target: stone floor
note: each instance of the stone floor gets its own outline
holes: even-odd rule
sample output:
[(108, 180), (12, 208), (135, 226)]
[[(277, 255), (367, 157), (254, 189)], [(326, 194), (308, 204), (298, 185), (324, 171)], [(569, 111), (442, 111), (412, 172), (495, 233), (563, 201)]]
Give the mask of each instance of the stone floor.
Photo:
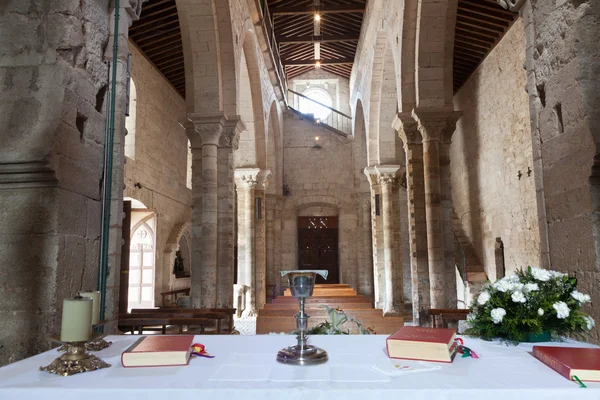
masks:
[(256, 335), (256, 317), (251, 318), (234, 318), (234, 324), (235, 328), (239, 331), (241, 335)]

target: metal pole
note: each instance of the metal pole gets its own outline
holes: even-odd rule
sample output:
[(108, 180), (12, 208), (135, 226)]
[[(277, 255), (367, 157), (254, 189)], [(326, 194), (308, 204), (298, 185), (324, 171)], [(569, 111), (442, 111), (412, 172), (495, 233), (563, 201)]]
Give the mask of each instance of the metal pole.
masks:
[(106, 107), (109, 114), (109, 124), (106, 130), (104, 151), (105, 153), (105, 160), (102, 190), (102, 218), (100, 244), (100, 251), (98, 281), (98, 289), (101, 293), (100, 308), (100, 320), (103, 321), (105, 317), (106, 293), (106, 283), (108, 268), (108, 251), (110, 220), (111, 190), (112, 180), (114, 138), (115, 128), (116, 79), (117, 75), (118, 40), (120, 3), (119, 0), (115, 0), (115, 14), (113, 40), (113, 51), (112, 74), (110, 85), (110, 100)]

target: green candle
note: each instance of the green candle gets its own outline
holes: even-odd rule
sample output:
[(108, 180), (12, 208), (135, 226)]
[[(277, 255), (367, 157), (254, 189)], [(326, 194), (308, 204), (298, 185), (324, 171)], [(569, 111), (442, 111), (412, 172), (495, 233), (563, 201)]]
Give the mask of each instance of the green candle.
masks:
[(85, 297), (76, 297), (63, 300), (63, 307), (60, 340), (64, 342), (86, 342), (91, 339), (92, 327), (92, 312), (93, 302), (91, 298)]
[(90, 298), (91, 298), (93, 302), (92, 315), (92, 325), (96, 325), (99, 323), (100, 305), (100, 292), (98, 291), (95, 291), (91, 292), (81, 292), (79, 295), (83, 297)]

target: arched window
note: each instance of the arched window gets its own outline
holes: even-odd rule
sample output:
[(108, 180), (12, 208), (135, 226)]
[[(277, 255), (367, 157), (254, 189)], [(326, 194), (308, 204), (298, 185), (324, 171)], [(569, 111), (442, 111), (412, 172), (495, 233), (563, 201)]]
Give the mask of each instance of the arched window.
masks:
[(187, 155), (187, 159), (186, 180), (186, 184), (187, 188), (192, 189), (192, 162), (193, 158), (192, 154), (191, 145), (190, 141), (188, 139)]
[(154, 285), (155, 263), (155, 236), (154, 236), (156, 220), (154, 216), (149, 217), (151, 218), (144, 219), (135, 226), (131, 237), (130, 252), (129, 275), (128, 310), (135, 308), (150, 308), (154, 307)]
[(326, 106), (324, 107), (304, 98), (300, 98), (299, 106), (300, 110), (299, 111), (306, 114), (313, 114), (316, 119), (324, 120), (331, 114), (331, 110), (326, 107), (332, 107), (333, 101), (328, 92), (319, 88), (310, 88), (301, 93), (305, 96), (313, 100)]
[(135, 85), (133, 79), (130, 79), (129, 82), (130, 86), (129, 91), (129, 103), (128, 112), (126, 118), (126, 127), (127, 133), (125, 137), (125, 156), (135, 160), (135, 147), (136, 125), (136, 115), (137, 99)]

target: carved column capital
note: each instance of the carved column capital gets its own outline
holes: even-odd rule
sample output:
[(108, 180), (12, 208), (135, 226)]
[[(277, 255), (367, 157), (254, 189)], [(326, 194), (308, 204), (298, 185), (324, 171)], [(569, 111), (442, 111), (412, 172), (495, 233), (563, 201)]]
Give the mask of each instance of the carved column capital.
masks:
[(150, 0), (125, 0), (123, 6), (124, 9), (126, 10), (130, 17), (132, 21), (135, 21), (139, 19), (142, 11), (143, 3), (144, 3)]
[(392, 124), (392, 127), (396, 130), (405, 147), (408, 144), (422, 144), (422, 137), (420, 131), (419, 131), (417, 122), (413, 118), (411, 113), (397, 113), (394, 117)]
[(379, 176), (379, 180), (382, 186), (392, 185), (396, 182), (397, 174), (400, 169), (400, 165), (378, 165), (374, 167), (377, 172)]
[(367, 178), (371, 187), (371, 188), (379, 186), (381, 183), (379, 179), (379, 175), (376, 170), (375, 167), (366, 167), (363, 171)]
[(234, 173), (234, 177), (237, 190), (246, 189), (264, 190), (268, 187), (269, 179), (271, 176), (271, 170), (262, 170), (258, 168), (237, 168)]
[(235, 117), (229, 118), (225, 120), (223, 133), (219, 140), (219, 147), (233, 148), (231, 149), (236, 150), (240, 147), (239, 146), (240, 135), (246, 128), (240, 116), (236, 115)]
[(418, 130), (420, 132), (424, 142), (433, 141), (438, 141), (444, 143), (450, 143), (453, 132), (454, 133), (458, 119), (462, 116), (462, 112), (443, 109), (438, 110), (434, 109), (421, 110), (415, 109), (412, 112), (412, 117), (417, 123)]

